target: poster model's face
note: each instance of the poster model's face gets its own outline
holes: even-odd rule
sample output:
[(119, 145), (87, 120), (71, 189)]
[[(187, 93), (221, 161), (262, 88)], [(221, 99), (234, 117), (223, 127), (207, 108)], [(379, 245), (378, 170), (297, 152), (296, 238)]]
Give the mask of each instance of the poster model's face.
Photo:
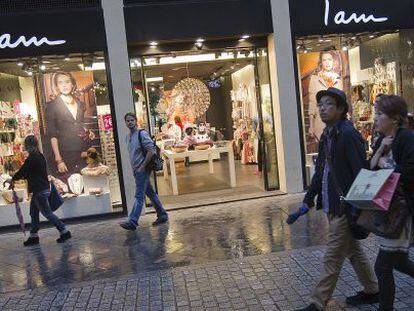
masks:
[(71, 80), (68, 76), (60, 74), (57, 78), (57, 86), (60, 93), (64, 95), (69, 95), (72, 93), (73, 89), (73, 85)]
[(332, 71), (333, 69), (333, 65), (334, 61), (332, 55), (329, 53), (324, 53), (322, 56), (322, 66), (324, 71)]

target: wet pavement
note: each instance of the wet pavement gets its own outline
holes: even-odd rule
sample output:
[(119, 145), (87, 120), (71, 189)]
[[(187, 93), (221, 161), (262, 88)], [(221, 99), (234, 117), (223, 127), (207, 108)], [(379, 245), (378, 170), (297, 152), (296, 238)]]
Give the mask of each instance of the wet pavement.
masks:
[[(312, 212), (290, 227), (284, 223), (290, 210), (297, 209), (302, 195), (272, 197), (170, 212), (171, 223), (154, 228), (150, 225), (156, 215), (152, 214), (145, 216), (136, 232), (125, 232), (118, 225), (120, 219), (70, 225), (74, 238), (62, 245), (56, 243), (56, 231), (50, 228), (41, 231), (41, 245), (30, 248), (22, 248), (23, 237), (21, 233), (0, 234), (0, 310), (223, 310), (292, 310), (306, 305), (311, 291), (317, 280), (321, 268), (327, 229), (326, 219), (322, 212)], [(332, 300), (327, 310), (376, 310), (375, 306), (351, 308), (345, 304), (345, 297), (361, 289), (350, 265), (345, 263)], [(413, 279), (397, 273), (396, 310), (412, 311), (414, 286)], [(367, 253), (373, 262), (377, 252), (376, 240), (371, 238), (363, 242)]]
[(150, 225), (156, 215), (150, 214), (143, 217), (137, 232), (126, 232), (118, 226), (120, 218), (92, 223), (88, 222), (69, 226), (74, 238), (67, 243), (62, 245), (55, 243), (56, 233), (53, 228), (47, 228), (40, 232), (41, 245), (29, 248), (23, 248), (22, 243), (24, 239), (21, 233), (0, 234), (0, 292), (9, 292), (100, 279), (146, 271), (199, 264), (305, 247), (324, 243), (326, 223), (320, 213), (314, 213), (304, 221), (289, 227), (285, 223), (289, 209), (295, 209), (302, 196), (282, 196), (188, 209), (170, 212), (170, 223), (155, 228)]

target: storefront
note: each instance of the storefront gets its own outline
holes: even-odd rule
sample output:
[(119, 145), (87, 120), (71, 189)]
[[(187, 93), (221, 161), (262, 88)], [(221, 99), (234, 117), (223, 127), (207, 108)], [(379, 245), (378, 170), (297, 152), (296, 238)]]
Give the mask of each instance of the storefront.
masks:
[[(65, 203), (56, 213), (63, 218), (73, 218), (122, 212), (121, 182), (118, 175), (117, 154), (114, 137), (116, 135), (112, 121), (112, 111), (111, 92), (108, 86), (108, 74), (106, 70), (106, 41), (102, 9), (99, 1), (87, 1), (66, 3), (61, 9), (55, 6), (39, 8), (45, 2), (39, 1), (38, 8), (31, 6), (32, 12), (19, 12), (17, 4), (6, 13), (3, 7), (0, 22), (2, 32), (0, 36), (0, 135), (1, 139), (0, 158), (0, 191), (0, 227), (17, 224), (14, 206), (11, 200), (11, 192), (4, 187), (3, 182), (16, 172), (22, 165), (25, 155), (22, 145), (26, 135), (34, 134), (40, 140), (42, 150), (46, 157), (51, 178), (65, 199)], [(29, 196), (26, 181), (15, 185), (25, 220), (29, 221)]]
[(184, 1), (171, 1), (160, 5), (154, 1), (125, 1), (124, 9), (135, 109), (140, 124), (148, 128), (157, 141), (165, 160), (164, 170), (153, 178), (159, 193), (168, 203), (168, 198), (184, 194), (195, 194), (233, 188), (241, 193), (245, 191), (257, 192), (280, 189), (273, 106), (268, 57), (268, 35), (273, 32), (270, 1), (211, 1), (206, 2)]
[(302, 120), (307, 179), (308, 184), (313, 172), (318, 143), (323, 127), (316, 108), (315, 94), (320, 90), (333, 86), (345, 90), (351, 107), (349, 116), (366, 141), (369, 149), (373, 132), (374, 106), (376, 97), (380, 94), (396, 94), (401, 96), (408, 102), (410, 112), (414, 111), (414, 104), (412, 100), (414, 93), (414, 20), (412, 16), (414, 1), (408, 0), (394, 2), (385, 0), (375, 1), (316, 0), (305, 2), (300, 0), (290, 0), (291, 23), (296, 49), (298, 88), (301, 100), (299, 104), (302, 112)]

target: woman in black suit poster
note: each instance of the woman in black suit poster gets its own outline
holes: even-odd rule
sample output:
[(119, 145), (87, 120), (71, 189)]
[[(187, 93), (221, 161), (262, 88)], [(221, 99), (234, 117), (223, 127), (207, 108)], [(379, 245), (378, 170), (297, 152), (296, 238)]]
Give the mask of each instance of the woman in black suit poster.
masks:
[(56, 72), (53, 78), (53, 86), (58, 93), (57, 97), (46, 105), (47, 140), (50, 141), (51, 151), (57, 173), (67, 177), (74, 173), (78, 173), (85, 165), (82, 155), (90, 146), (91, 142), (94, 138), (93, 133), (85, 128), (84, 120), (85, 104), (73, 95), (77, 87), (76, 81), (70, 73), (64, 72)]

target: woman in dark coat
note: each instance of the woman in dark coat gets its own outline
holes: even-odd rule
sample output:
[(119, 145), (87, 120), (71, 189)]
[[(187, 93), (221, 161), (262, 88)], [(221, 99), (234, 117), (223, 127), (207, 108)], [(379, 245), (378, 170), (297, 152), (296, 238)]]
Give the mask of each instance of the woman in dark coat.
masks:
[(90, 146), (90, 140), (93, 139), (91, 132), (84, 127), (84, 112), (85, 108), (83, 103), (73, 96), (73, 93), (76, 88), (76, 81), (70, 73), (63, 72), (59, 72), (54, 75), (53, 82), (55, 87), (59, 93), (56, 99), (47, 104), (46, 111), (47, 136), (50, 141), (53, 157), (56, 164), (57, 172), (61, 174), (70, 173), (68, 174), (79, 173), (84, 164), (82, 157), (82, 153), (86, 151)]
[(379, 238), (380, 249), (375, 266), (375, 270), (378, 278), (380, 294), (379, 294), (380, 310), (384, 311), (393, 310), (393, 306), (395, 293), (395, 286), (393, 272), (394, 269), (410, 276), (414, 278), (414, 262), (410, 260), (408, 254), (411, 243), (413, 239), (414, 193), (414, 135), (412, 131), (404, 127), (407, 117), (407, 106), (405, 102), (401, 97), (393, 95), (383, 95), (379, 100), (376, 107), (375, 128), (381, 135), (374, 147), (374, 154), (370, 163), (371, 169), (394, 169), (395, 172), (401, 174), (400, 179), (412, 216), (408, 218), (405, 226), (401, 235), (398, 239), (393, 239)]
[(50, 188), (47, 171), (47, 166), (45, 158), (39, 149), (39, 144), (37, 138), (32, 135), (26, 137), (24, 144), (24, 148), (29, 154), (22, 167), (13, 177), (9, 182), (12, 189), (16, 180), (27, 179), (28, 183), (28, 189), (33, 195), (30, 204), (31, 225), (30, 236), (27, 241), (24, 242), (24, 246), (29, 246), (39, 244), (39, 238), (38, 233), (40, 226), (39, 212), (56, 227), (60, 234), (60, 236), (57, 240), (58, 243), (62, 243), (71, 238), (71, 233), (66, 228), (63, 222), (53, 213), (49, 204)]

